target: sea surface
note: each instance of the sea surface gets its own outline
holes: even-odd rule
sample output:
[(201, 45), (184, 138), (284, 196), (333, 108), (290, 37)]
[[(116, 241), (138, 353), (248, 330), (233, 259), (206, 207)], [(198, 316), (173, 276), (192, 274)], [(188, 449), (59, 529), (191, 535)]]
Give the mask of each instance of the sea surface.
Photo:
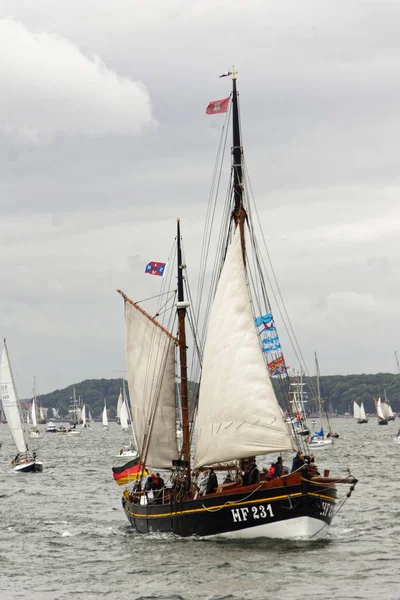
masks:
[[(376, 418), (371, 418), (368, 424), (359, 425), (351, 418), (332, 419), (333, 427), (340, 435), (333, 448), (315, 451), (320, 469), (331, 468), (331, 474), (345, 475), (347, 466), (359, 481), (350, 499), (346, 500), (337, 513), (325, 540), (309, 542), (204, 540), (177, 538), (171, 535), (139, 535), (129, 526), (121, 507), (122, 488), (117, 486), (112, 477), (111, 466), (124, 464), (117, 456), (122, 443), (129, 443), (128, 437), (115, 422), (104, 432), (100, 423), (94, 423), (77, 438), (45, 433), (42, 440), (31, 440), (31, 446), (37, 448), (45, 470), (40, 474), (16, 474), (11, 471), (10, 461), (16, 454), (7, 426), (0, 425), (0, 538), (0, 600), (28, 599), (35, 600), (95, 599), (122, 600), (195, 600), (249, 599), (266, 600), (400, 599), (400, 528), (399, 471), (400, 447), (393, 440), (400, 424), (398, 419), (387, 426), (378, 426)], [(277, 458), (272, 455), (258, 461), (260, 467)], [(348, 486), (342, 486), (341, 499), (345, 499)], [(291, 464), (292, 455), (288, 455), (284, 463)]]

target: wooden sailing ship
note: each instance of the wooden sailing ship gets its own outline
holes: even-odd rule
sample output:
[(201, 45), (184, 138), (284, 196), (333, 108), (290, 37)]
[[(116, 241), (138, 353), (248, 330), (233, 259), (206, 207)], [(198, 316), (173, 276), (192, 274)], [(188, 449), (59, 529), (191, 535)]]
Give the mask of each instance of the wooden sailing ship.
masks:
[[(178, 282), (176, 309), (178, 333), (176, 337), (165, 327), (119, 290), (124, 299), (126, 335), (126, 353), (131, 409), (142, 472), (147, 468), (168, 473), (165, 484), (152, 499), (146, 491), (145, 480), (136, 480), (132, 489), (124, 492), (122, 502), (126, 516), (138, 533), (171, 532), (180, 536), (206, 536), (294, 538), (311, 539), (326, 532), (335, 512), (338, 483), (350, 484), (352, 491), (356, 482), (353, 477), (331, 478), (327, 470), (322, 477), (313, 464), (306, 462), (293, 472), (268, 480), (263, 476), (250, 485), (242, 475), (256, 456), (299, 449), (296, 436), (285, 419), (276, 397), (255, 325), (252, 300), (249, 291), (246, 243), (248, 221), (243, 182), (243, 153), (240, 130), (236, 76), (233, 71), (231, 102), (233, 137), (231, 179), (232, 195), (226, 249), (209, 319), (204, 349), (196, 420), (189, 419), (187, 348), (185, 322), (189, 304), (184, 295), (184, 270), (179, 219), (177, 225), (177, 260)], [(221, 484), (202, 496), (196, 478), (210, 467), (233, 472), (232, 481)], [(176, 352), (179, 358), (180, 370), (179, 419), (177, 415), (175, 374)], [(178, 448), (176, 422), (182, 422), (182, 446)]]

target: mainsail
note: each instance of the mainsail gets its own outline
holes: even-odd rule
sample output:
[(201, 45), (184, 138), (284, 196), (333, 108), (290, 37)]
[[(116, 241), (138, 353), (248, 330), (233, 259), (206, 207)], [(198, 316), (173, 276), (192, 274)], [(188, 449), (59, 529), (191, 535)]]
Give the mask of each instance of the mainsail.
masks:
[(86, 410), (85, 403), (82, 408), (81, 414), (82, 424), (84, 427), (86, 424)]
[(102, 416), (102, 421), (103, 427), (108, 427), (108, 420), (107, 411), (106, 402), (105, 402), (103, 411)]
[(23, 427), (20, 406), (15, 387), (10, 364), (6, 342), (4, 340), (4, 346), (0, 366), (0, 386), (3, 408), (6, 419), (18, 453), (27, 453), (27, 448), (24, 437)]
[(36, 399), (34, 394), (32, 401), (32, 405), (31, 409), (32, 415), (31, 413), (32, 420), (32, 424), (35, 428), (37, 426), (36, 407)]
[(254, 322), (242, 253), (239, 228), (237, 228), (232, 243), (229, 247), (217, 289), (210, 317), (205, 347), (198, 410), (195, 467), (275, 452), (293, 449), (291, 438), (275, 395), (263, 356)]
[(125, 430), (129, 428), (128, 419), (128, 408), (126, 402), (124, 401), (121, 406), (120, 413), (120, 419), (121, 427), (124, 431)]
[(126, 355), (127, 359), (128, 381), (131, 404), (131, 415), (139, 451), (141, 456), (147, 465), (160, 468), (171, 468), (173, 460), (179, 457), (176, 436), (175, 380), (175, 344), (171, 335), (154, 320), (150, 317), (139, 307), (129, 302), (125, 296)]
[(365, 404), (361, 403), (360, 410), (360, 414), (359, 418), (362, 420), (366, 420), (366, 415), (364, 405)]
[(120, 419), (121, 415), (121, 408), (123, 401), (122, 395), (122, 391), (120, 391), (117, 403), (116, 415), (117, 419)]

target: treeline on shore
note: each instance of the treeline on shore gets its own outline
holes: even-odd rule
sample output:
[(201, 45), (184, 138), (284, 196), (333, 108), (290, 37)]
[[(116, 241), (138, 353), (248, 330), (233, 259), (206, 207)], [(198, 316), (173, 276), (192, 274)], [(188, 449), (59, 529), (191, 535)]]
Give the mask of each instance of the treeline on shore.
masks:
[[(363, 401), (367, 412), (375, 412), (374, 403), (374, 397), (380, 395), (383, 399), (385, 391), (388, 400), (395, 412), (400, 412), (400, 374), (384, 373), (372, 374), (322, 376), (320, 380), (321, 392), (326, 409), (331, 413), (342, 414), (353, 411), (353, 401)], [(44, 408), (56, 408), (61, 416), (66, 416), (75, 389), (76, 398), (81, 397), (83, 402), (89, 407), (94, 418), (100, 417), (106, 399), (109, 417), (115, 418), (117, 402), (122, 384), (122, 379), (89, 379), (39, 397)], [(316, 399), (316, 379), (304, 377), (307, 411), (315, 412), (317, 408)], [(282, 407), (286, 408), (281, 387), (274, 381), (277, 395)], [(191, 401), (193, 404), (197, 387), (194, 383), (190, 382), (189, 392)], [(128, 394), (128, 385), (126, 389)]]

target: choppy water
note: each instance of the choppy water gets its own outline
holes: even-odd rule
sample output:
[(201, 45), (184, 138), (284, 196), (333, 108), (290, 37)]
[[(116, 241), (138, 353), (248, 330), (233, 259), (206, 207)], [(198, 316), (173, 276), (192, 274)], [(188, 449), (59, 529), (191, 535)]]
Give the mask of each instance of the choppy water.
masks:
[(73, 598), (192, 600), (247, 599), (299, 600), (321, 598), (325, 600), (369, 599), (400, 600), (400, 511), (398, 492), (400, 446), (393, 441), (399, 425), (398, 420), (380, 428), (374, 419), (364, 426), (345, 418), (332, 420), (334, 427), (341, 435), (333, 449), (318, 450), (318, 465), (332, 469), (332, 474), (343, 474), (347, 465), (360, 480), (354, 493), (337, 514), (326, 540), (320, 542), (216, 541), (197, 539), (182, 540), (167, 535), (139, 536), (130, 528), (121, 507), (121, 490), (112, 479), (111, 466), (122, 463), (115, 457), (125, 436), (115, 423), (106, 432), (96, 422), (78, 438), (49, 434), (31, 444), (38, 446), (45, 467), (42, 474), (15, 474), (10, 471), (10, 460), (15, 454), (7, 426), (0, 425), (0, 517), (0, 600), (28, 599), (61, 600)]

